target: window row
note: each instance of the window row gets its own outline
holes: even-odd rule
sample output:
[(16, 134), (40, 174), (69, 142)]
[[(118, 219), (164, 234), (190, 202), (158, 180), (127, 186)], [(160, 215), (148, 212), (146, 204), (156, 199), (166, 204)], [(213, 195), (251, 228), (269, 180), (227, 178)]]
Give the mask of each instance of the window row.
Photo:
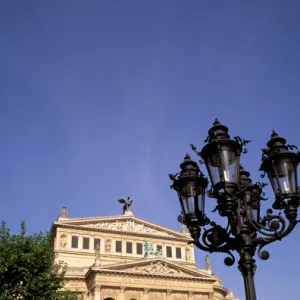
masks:
[[(90, 238), (88, 237), (83, 237), (82, 246), (83, 249), (90, 250)], [(79, 237), (77, 236), (72, 236), (71, 247), (74, 248), (78, 248), (79, 246)], [(120, 253), (122, 252), (122, 241), (118, 240), (116, 241), (115, 242), (115, 252)], [(126, 242), (126, 253), (132, 254), (133, 252), (133, 243), (131, 242)], [(143, 254), (143, 244), (141, 243), (136, 243), (136, 254)], [(98, 244), (99, 248), (101, 239), (99, 238), (94, 238), (94, 242), (93, 249), (95, 250)]]
[[(134, 254), (142, 255), (144, 254), (144, 250), (143, 243), (139, 242), (135, 243), (135, 249), (133, 249), (133, 243), (128, 241), (127, 241), (125, 245), (126, 249), (126, 253), (131, 254), (136, 253)], [(161, 253), (168, 258), (172, 258), (173, 256), (173, 247), (169, 246), (165, 247), (166, 252), (164, 255), (163, 250), (163, 246), (161, 245), (156, 245), (156, 251)], [(88, 237), (83, 237), (82, 244), (82, 248), (87, 250), (91, 250), (90, 247), (90, 238)], [(71, 246), (73, 248), (78, 248), (79, 246), (79, 237), (74, 235), (73, 237), (72, 235)], [(116, 240), (115, 243), (115, 252), (118, 253), (122, 253), (122, 241), (120, 240)], [(182, 251), (181, 247), (175, 247), (175, 255), (176, 259), (181, 259), (182, 257)], [(93, 249), (95, 250), (97, 246), (97, 244), (100, 249), (100, 245), (101, 239), (99, 238), (94, 238), (94, 242)], [(106, 243), (105, 247), (106, 251), (109, 247), (109, 251), (105, 252), (110, 252), (111, 245)]]

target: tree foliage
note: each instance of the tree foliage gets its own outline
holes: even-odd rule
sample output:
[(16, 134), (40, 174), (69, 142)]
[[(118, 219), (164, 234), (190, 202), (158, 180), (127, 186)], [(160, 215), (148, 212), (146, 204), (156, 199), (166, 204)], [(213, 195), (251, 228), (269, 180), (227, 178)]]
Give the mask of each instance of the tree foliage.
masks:
[(79, 297), (66, 290), (63, 289), (64, 283), (64, 278), (66, 267), (63, 265), (55, 263), (55, 254), (51, 246), (51, 238), (49, 233), (42, 233), (26, 236), (26, 226), (24, 222), (21, 223), (21, 230), (20, 234), (11, 234), (3, 221), (0, 230), (0, 300), (14, 300), (18, 299), (23, 300), (77, 300)]

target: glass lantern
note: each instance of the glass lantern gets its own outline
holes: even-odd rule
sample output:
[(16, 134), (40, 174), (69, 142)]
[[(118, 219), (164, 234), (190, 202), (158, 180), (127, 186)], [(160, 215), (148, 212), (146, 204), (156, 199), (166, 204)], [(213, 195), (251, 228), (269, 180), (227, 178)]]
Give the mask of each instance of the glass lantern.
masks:
[(180, 166), (181, 170), (179, 177), (173, 179), (173, 183), (172, 187), (177, 191), (180, 204), (184, 219), (187, 224), (192, 223), (196, 223), (200, 225), (205, 225), (207, 222), (205, 216), (205, 190), (207, 186), (208, 182), (206, 178), (201, 174), (199, 169), (197, 163), (192, 160), (187, 154), (183, 162)]
[(267, 145), (269, 149), (267, 149), (261, 165), (260, 170), (266, 172), (267, 174), (273, 190), (276, 197), (275, 203), (273, 205), (274, 208), (283, 208), (286, 203), (297, 198), (298, 187), (297, 176), (297, 168), (299, 161), (299, 153), (291, 152), (286, 144), (286, 139), (279, 137), (277, 133), (273, 131), (271, 138)]
[(238, 186), (239, 182), (239, 161), (241, 150), (241, 145), (237, 142), (233, 140), (230, 140), (230, 136), (228, 134), (228, 128), (216, 121), (213, 126), (209, 131), (209, 140), (207, 145), (205, 145), (201, 152), (201, 156), (203, 159), (207, 168), (212, 185), (215, 191), (218, 191), (224, 188)]

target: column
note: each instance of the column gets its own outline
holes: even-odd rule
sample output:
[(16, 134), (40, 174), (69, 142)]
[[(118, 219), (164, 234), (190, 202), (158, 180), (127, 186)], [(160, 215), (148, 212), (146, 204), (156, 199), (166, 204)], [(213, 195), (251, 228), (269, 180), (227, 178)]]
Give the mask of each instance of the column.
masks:
[(167, 290), (166, 293), (166, 300), (172, 299), (171, 298), (172, 290)]
[(193, 293), (194, 292), (190, 291), (188, 293), (188, 300), (191, 300), (193, 295)]

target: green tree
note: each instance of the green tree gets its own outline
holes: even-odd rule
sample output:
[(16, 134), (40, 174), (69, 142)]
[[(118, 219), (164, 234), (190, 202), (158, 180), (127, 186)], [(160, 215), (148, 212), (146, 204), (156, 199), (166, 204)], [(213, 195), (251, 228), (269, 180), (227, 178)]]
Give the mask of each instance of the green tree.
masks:
[(6, 223), (2, 222), (0, 229), (0, 300), (14, 300), (18, 299), (23, 300), (74, 300), (81, 299), (81, 297), (63, 289), (64, 285), (64, 278), (66, 266), (55, 263), (55, 254), (51, 245), (51, 238), (49, 233), (42, 233), (26, 236), (26, 226), (24, 222), (21, 223), (21, 230), (20, 234), (11, 234), (9, 229), (6, 227)]

